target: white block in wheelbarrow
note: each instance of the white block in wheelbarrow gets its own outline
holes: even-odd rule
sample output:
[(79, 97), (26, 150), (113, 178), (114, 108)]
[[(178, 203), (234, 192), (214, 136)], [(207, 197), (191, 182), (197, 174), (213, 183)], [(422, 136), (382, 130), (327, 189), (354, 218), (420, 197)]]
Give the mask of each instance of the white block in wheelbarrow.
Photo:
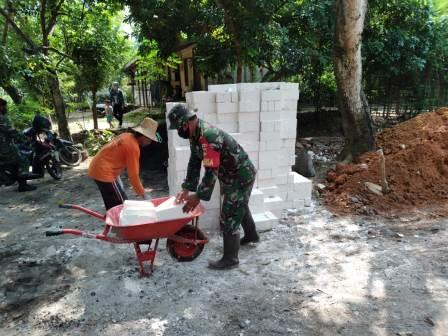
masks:
[(278, 224), (278, 219), (273, 213), (269, 211), (264, 211), (266, 212), (253, 214), (253, 218), (258, 232), (261, 232), (270, 230)]

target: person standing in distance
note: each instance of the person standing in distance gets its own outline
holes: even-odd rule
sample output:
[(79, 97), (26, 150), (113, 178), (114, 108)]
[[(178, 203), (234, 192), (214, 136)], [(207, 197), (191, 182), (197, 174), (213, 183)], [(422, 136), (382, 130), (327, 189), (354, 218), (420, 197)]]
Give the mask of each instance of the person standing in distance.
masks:
[(113, 109), (113, 113), (119, 123), (119, 128), (123, 127), (122, 126), (123, 120), (123, 111), (125, 106), (124, 95), (122, 91), (119, 87), (119, 83), (117, 82), (113, 82), (112, 87), (110, 91), (110, 100), (112, 104)]

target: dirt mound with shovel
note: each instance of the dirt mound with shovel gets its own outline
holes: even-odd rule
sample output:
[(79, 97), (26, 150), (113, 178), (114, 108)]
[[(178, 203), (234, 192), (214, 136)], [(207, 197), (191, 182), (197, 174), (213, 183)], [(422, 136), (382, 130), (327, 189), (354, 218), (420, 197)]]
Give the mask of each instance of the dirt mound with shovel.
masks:
[(441, 108), (436, 111), (421, 114), (414, 118), (389, 129), (385, 130), (376, 136), (376, 146), (384, 151), (384, 163), (387, 185), (384, 185), (384, 180), (381, 172), (382, 160), (380, 152), (370, 152), (363, 154), (354, 164), (338, 164), (334, 170), (330, 170), (327, 175), (327, 185), (323, 192), (324, 202), (337, 213), (378, 214), (386, 216), (412, 212), (414, 210), (428, 209), (438, 215), (448, 215), (448, 108)]

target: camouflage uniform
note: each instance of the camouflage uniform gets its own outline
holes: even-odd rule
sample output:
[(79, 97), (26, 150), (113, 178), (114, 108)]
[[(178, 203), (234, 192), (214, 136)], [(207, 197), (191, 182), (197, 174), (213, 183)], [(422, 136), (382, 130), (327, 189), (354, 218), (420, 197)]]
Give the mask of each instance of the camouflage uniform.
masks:
[(17, 147), (14, 142), (20, 141), (23, 137), (19, 132), (12, 127), (8, 119), (4, 114), (0, 113), (0, 162), (8, 162), (17, 164), (19, 167), (19, 172), (22, 173), (28, 172), (29, 168), (29, 163), (27, 159), (21, 155)]
[[(206, 201), (210, 200), (216, 180), (220, 181), (221, 193), (224, 197), (220, 217), (220, 221), (221, 229), (225, 232), (234, 232), (238, 230), (243, 218), (247, 215), (251, 216), (248, 205), (249, 200), (252, 188), (255, 180), (256, 170), (243, 148), (227, 133), (199, 119), (196, 133), (190, 139), (191, 155), (188, 165), (187, 176), (182, 186), (182, 188), (195, 192), (200, 199)], [(201, 165), (201, 160), (206, 170), (201, 183), (199, 184)]]

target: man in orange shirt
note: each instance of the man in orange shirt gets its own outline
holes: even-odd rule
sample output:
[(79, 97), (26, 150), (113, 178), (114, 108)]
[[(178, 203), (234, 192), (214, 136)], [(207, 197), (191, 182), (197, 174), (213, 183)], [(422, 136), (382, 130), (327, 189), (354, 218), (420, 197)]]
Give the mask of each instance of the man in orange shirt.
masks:
[(150, 118), (145, 118), (139, 127), (130, 128), (128, 132), (123, 133), (115, 138), (103, 147), (92, 160), (89, 167), (88, 174), (97, 184), (103, 198), (105, 206), (107, 210), (117, 205), (122, 204), (127, 197), (119, 180), (120, 175), (124, 169), (127, 169), (127, 173), (134, 190), (137, 194), (145, 199), (149, 199), (145, 192), (139, 176), (140, 164), (139, 165), (140, 153), (140, 147), (147, 146), (153, 141), (160, 142), (160, 137), (157, 131), (158, 123), (154, 120)]

